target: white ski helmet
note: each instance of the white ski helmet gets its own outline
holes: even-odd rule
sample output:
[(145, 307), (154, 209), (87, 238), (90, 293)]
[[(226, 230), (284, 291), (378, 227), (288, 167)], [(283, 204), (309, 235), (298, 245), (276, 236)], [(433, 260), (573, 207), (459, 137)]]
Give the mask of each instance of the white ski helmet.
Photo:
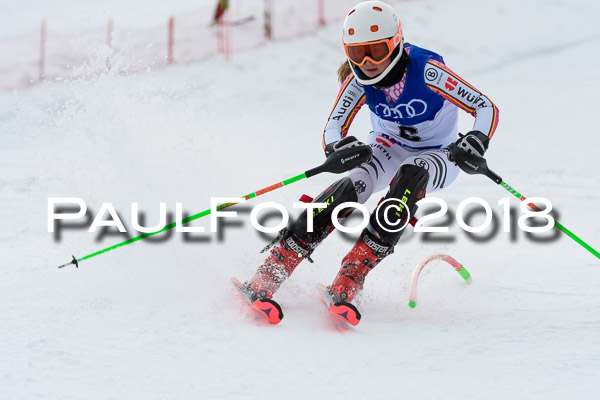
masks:
[[(401, 58), (403, 51), (404, 38), (401, 23), (392, 7), (381, 1), (365, 1), (352, 8), (345, 19), (343, 26), (343, 41), (345, 52), (354, 75), (359, 83), (366, 85), (373, 85), (379, 82), (388, 74)], [(399, 48), (389, 66), (380, 74), (373, 78), (369, 78), (356, 69), (368, 60), (377, 64), (385, 61), (390, 57), (396, 48)]]

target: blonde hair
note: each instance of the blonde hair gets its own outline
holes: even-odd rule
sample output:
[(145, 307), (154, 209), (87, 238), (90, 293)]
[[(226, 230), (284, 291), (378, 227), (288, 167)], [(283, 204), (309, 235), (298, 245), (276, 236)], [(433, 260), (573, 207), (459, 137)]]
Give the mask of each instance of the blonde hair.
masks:
[(340, 83), (342, 85), (347, 78), (352, 72), (348, 61), (344, 60), (340, 65), (338, 68), (337, 72), (337, 76)]

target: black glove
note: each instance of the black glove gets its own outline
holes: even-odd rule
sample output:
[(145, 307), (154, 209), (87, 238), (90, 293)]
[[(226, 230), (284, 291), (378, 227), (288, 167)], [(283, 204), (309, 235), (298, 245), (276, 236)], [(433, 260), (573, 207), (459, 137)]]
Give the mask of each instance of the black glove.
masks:
[(476, 174), (481, 173), (480, 168), (485, 165), (485, 160), (483, 157), (488, 147), (489, 142), (489, 138), (480, 131), (471, 131), (464, 135), (459, 134), (459, 139), (448, 147), (449, 154), (448, 155), (449, 159), (465, 172), (469, 174)]
[(340, 140), (330, 143), (325, 146), (325, 154), (327, 158), (333, 153), (340, 150), (355, 147), (362, 146), (366, 146), (365, 144), (357, 139), (353, 136), (348, 136)]
[(306, 172), (307, 177), (313, 176), (318, 173), (324, 172), (337, 173), (341, 173), (346, 172), (363, 164), (371, 161), (373, 152), (371, 146), (365, 144), (359, 141), (354, 136), (350, 136), (335, 142), (331, 143), (326, 146), (325, 153), (327, 157), (326, 161), (320, 166)]

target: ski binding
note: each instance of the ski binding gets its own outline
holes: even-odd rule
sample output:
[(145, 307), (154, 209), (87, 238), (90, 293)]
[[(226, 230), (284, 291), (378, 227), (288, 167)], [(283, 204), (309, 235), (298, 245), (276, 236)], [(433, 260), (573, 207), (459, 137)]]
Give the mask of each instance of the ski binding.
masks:
[(232, 278), (231, 280), (234, 286), (240, 295), (248, 304), (268, 321), (273, 324), (278, 324), (283, 318), (283, 313), (281, 308), (278, 303), (271, 299), (265, 299), (256, 298), (256, 295), (252, 289), (247, 284), (243, 284), (236, 278)]
[(317, 286), (322, 299), (332, 314), (340, 318), (351, 325), (356, 326), (360, 321), (361, 315), (357, 308), (351, 303), (343, 301), (337, 301), (333, 298), (329, 288), (324, 285), (319, 283)]

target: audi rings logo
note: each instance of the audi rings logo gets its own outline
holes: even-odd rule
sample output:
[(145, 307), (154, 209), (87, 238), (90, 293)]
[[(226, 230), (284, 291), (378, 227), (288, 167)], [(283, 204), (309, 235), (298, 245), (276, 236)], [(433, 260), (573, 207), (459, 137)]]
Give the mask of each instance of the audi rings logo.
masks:
[(389, 105), (381, 103), (376, 106), (376, 112), (385, 117), (391, 117), (395, 119), (410, 118), (417, 117), (423, 115), (427, 112), (427, 103), (420, 99), (412, 99), (409, 103), (405, 104), (399, 104), (394, 107), (390, 107)]

